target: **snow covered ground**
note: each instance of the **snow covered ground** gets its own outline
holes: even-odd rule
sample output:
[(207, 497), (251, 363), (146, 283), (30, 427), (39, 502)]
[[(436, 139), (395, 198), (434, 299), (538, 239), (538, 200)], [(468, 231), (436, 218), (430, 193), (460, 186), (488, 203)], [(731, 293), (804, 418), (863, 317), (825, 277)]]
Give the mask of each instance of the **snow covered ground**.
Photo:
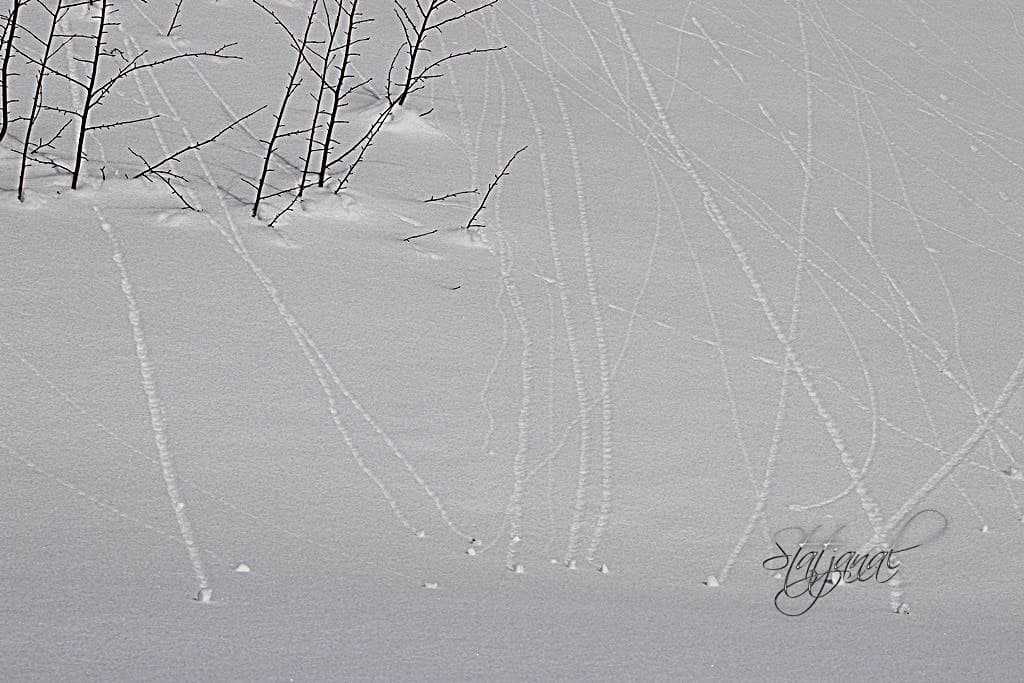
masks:
[[(97, 119), (154, 118), (90, 137), (83, 188), (71, 192), (66, 174), (39, 163), (29, 169), (26, 202), (15, 197), (23, 121), (14, 123), (0, 156), (0, 675), (7, 680), (638, 678), (814, 680), (889, 677), (947, 680), (1015, 679), (1024, 664), (1024, 501), (1024, 307), (1024, 10), (1011, 2), (800, 0), (503, 0), (444, 29), (431, 54), (507, 45), (453, 61), (390, 117), (343, 193), (315, 189), (269, 228), (288, 195), (269, 200), (258, 221), (249, 215), (264, 146), (294, 58), (287, 35), (251, 0), (185, 0), (173, 36), (165, 37), (176, 2), (121, 0), (108, 45), (153, 59), (230, 44), (242, 60), (184, 59), (122, 79)], [(900, 564), (893, 580), (812, 586), (823, 596), (800, 617), (807, 596), (791, 599), (807, 566), (783, 568), (803, 537), (826, 557), (893, 546)], [(371, 23), (353, 68), (371, 83), (353, 92), (343, 131), (364, 131), (381, 110), (387, 65), (402, 36), (389, 2), (361, 2)], [(265, 103), (269, 107), (176, 165), (190, 212), (161, 184), (125, 179), (151, 161), (199, 140)], [(524, 145), (471, 231), (463, 229), (480, 196), (423, 200), (486, 185)], [(62, 72), (84, 79), (88, 43), (78, 41), (55, 60)], [(294, 32), (310, 10), (306, 0), (267, 3)], [(271, 184), (283, 189), (300, 172), (284, 147)], [(33, 71), (23, 62), (14, 81), (21, 112), (31, 98)], [(297, 122), (312, 112), (309, 75), (289, 114)], [(71, 11), (65, 30), (87, 29), (95, 7)], [(51, 155), (66, 165), (72, 151), (63, 138)], [(50, 97), (66, 101), (65, 84), (50, 78)], [(40, 128), (55, 133), (61, 118), (52, 112)]]

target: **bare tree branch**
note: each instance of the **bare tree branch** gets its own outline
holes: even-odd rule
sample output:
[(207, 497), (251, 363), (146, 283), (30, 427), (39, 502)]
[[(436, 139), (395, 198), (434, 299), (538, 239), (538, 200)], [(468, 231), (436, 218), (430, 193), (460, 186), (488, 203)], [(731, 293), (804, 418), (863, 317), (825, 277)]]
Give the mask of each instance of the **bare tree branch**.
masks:
[[(154, 170), (143, 177), (149, 182), (153, 182), (155, 178), (163, 183), (176, 198), (183, 204), (183, 208), (198, 212), (199, 210), (184, 197), (177, 187), (173, 184), (172, 180), (178, 180), (187, 184), (188, 180), (177, 174), (165, 171)], [(145, 158), (130, 147), (128, 147), (128, 151), (148, 167), (152, 168), (156, 165), (151, 165)]]
[(167, 163), (179, 160), (181, 155), (190, 151), (198, 149), (217, 140), (219, 137), (245, 120), (266, 108), (266, 104), (241, 117), (236, 119), (209, 137), (201, 141), (190, 144), (168, 155), (159, 161), (149, 165), (142, 171), (136, 174), (133, 178), (137, 179), (154, 172), (158, 171), (160, 167)]
[[(296, 59), (289, 76), (288, 84), (275, 119), (274, 127), (270, 138), (267, 142), (267, 148), (257, 186), (252, 212), (254, 218), (258, 217), (259, 208), (270, 167), (270, 162), (280, 134), (289, 101), (298, 87), (299, 81), (298, 77), (299, 71), (303, 63), (307, 63), (306, 54), (310, 33), (315, 19), (318, 0), (312, 0), (309, 14), (306, 21), (303, 35), (298, 44), (293, 46), (296, 52)], [(258, 5), (264, 7), (258, 0), (252, 0)], [(267, 10), (272, 16), (277, 17), (273, 13)]]
[[(143, 61), (146, 50), (129, 58), (119, 49), (107, 47), (106, 36), (110, 26), (116, 25), (110, 18), (117, 11), (111, 0), (94, 0), (88, 5), (98, 4), (98, 13), (92, 18), (96, 25), (95, 32), (89, 37), (93, 44), (90, 58), (82, 60), (89, 68), (89, 76), (80, 82), (75, 79), (67, 78), (81, 87), (84, 91), (80, 110), (77, 114), (78, 122), (78, 135), (76, 143), (74, 167), (72, 174), (71, 187), (77, 190), (85, 159), (85, 145), (89, 133), (152, 120), (156, 115), (131, 119), (127, 119), (96, 125), (89, 123), (95, 109), (100, 106), (116, 84), (129, 75), (144, 70), (155, 69), (181, 59), (204, 57), (223, 59), (241, 59), (237, 56), (225, 53), (234, 43), (224, 45), (214, 50), (181, 53), (151, 61)], [(105, 80), (101, 80), (100, 74), (106, 61), (116, 56), (125, 63)]]
[[(405, 42), (399, 52), (405, 51), (407, 61), (404, 80), (397, 97), (397, 106), (404, 106), (409, 95), (418, 90), (418, 84), (422, 84), (425, 79), (433, 77), (427, 73), (443, 63), (458, 57), (489, 51), (489, 49), (480, 49), (451, 54), (435, 62), (424, 69), (417, 71), (417, 64), (423, 54), (430, 51), (425, 44), (430, 33), (436, 32), (440, 33), (443, 26), (456, 22), (496, 4), (498, 0), (490, 0), (474, 7), (462, 10), (451, 16), (443, 17), (441, 10), (448, 5), (458, 7), (453, 0), (414, 0), (418, 18), (414, 19), (412, 11), (406, 6), (409, 0), (394, 0), (395, 6), (394, 10), (405, 35)], [(390, 95), (390, 69), (388, 90)]]
[(479, 216), (485, 207), (491, 193), (497, 186), (501, 180), (509, 174), (509, 169), (514, 161), (521, 153), (527, 149), (526, 145), (514, 153), (506, 163), (502, 170), (497, 174), (489, 185), (479, 205), (473, 213), (464, 227), (466, 229), (484, 227), (483, 225), (476, 222)]
[(181, 27), (177, 22), (181, 9), (184, 0), (177, 0), (177, 1), (173, 15), (170, 21), (166, 36), (170, 37), (173, 30)]
[(85, 127), (85, 131), (89, 132), (99, 130), (104, 130), (122, 126), (129, 125), (152, 120), (159, 118), (160, 114), (154, 114), (152, 115), (126, 120), (120, 120), (104, 124), (91, 124)]
[(45, 78), (47, 74), (46, 66), (52, 54), (53, 41), (58, 24), (66, 12), (66, 8), (63, 5), (63, 0), (57, 0), (56, 6), (52, 11), (47, 8), (51, 15), (47, 36), (44, 42), (43, 56), (41, 60), (42, 65), (38, 72), (31, 108), (28, 116), (20, 163), (17, 197), (19, 201), (24, 201), (25, 174), (29, 158), (29, 150), (32, 133), (42, 107)]
[(412, 240), (437, 233), (439, 229), (435, 229), (430, 231), (418, 234), (413, 235), (403, 238), (403, 241), (408, 242)]
[(21, 7), (27, 4), (28, 0), (13, 0), (13, 6), (4, 31), (3, 42), (3, 57), (0, 63), (0, 106), (2, 110), (0, 122), (0, 142), (4, 139), (7, 133), (9, 125), (11, 100), (9, 94), (10, 62), (17, 32), (19, 16)]
[(479, 194), (479, 190), (475, 188), (473, 189), (454, 192), (438, 197), (431, 196), (429, 199), (424, 200), (425, 203), (445, 201), (449, 199), (468, 194)]
[[(327, 127), (325, 132), (318, 175), (318, 187), (324, 187), (326, 181), (329, 155), (333, 143), (334, 129), (338, 122), (338, 115), (346, 97), (356, 88), (369, 82), (369, 78), (343, 92), (345, 79), (349, 77), (348, 71), (353, 53), (352, 48), (358, 41), (353, 39), (355, 27), (359, 24), (368, 23), (373, 19), (357, 19), (360, 15), (357, 10), (358, 0), (351, 0), (347, 15), (347, 29), (343, 54), (340, 65), (338, 79), (330, 90), (332, 97)], [(340, 11), (343, 4), (342, 0), (338, 0), (338, 6)]]

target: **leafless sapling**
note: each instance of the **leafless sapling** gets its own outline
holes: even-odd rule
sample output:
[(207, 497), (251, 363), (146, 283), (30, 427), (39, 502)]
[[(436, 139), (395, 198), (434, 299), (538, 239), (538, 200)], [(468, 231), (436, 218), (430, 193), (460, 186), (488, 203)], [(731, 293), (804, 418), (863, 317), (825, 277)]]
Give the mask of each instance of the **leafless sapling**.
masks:
[[(369, 39), (365, 37), (354, 39), (354, 32), (357, 25), (372, 22), (373, 18), (362, 18), (362, 14), (357, 11), (358, 0), (352, 0), (346, 11), (347, 27), (346, 34), (337, 80), (329, 88), (331, 98), (330, 105), (327, 110), (328, 118), (321, 154), (321, 158), (318, 175), (318, 186), (322, 188), (326, 184), (329, 158), (334, 140), (335, 127), (339, 122), (339, 113), (347, 95), (360, 86), (364, 85), (369, 81), (363, 81), (349, 88), (344, 88), (345, 80), (351, 77), (349, 70), (352, 57), (356, 55), (353, 50), (354, 46)], [(343, 7), (343, 0), (338, 0), (338, 6), (339, 12)]]
[[(327, 38), (324, 42), (322, 53), (318, 53), (315, 45), (310, 42), (309, 50), (314, 56), (319, 57), (318, 65), (320, 69), (314, 72), (317, 78), (317, 85), (311, 121), (308, 132), (307, 148), (303, 160), (303, 165), (298, 186), (297, 197), (301, 198), (306, 188), (317, 140), (317, 133), (320, 127), (320, 118), (323, 113), (322, 108), (325, 96), (328, 92), (328, 74), (335, 56), (336, 49), (335, 45), (343, 13), (341, 0), (337, 0), (334, 4), (332, 12), (327, 0), (319, 0), (322, 4), (327, 17)], [(314, 0), (314, 9), (318, 1)]]
[[(152, 61), (143, 61), (146, 50), (129, 58), (122, 50), (109, 47), (107, 43), (107, 30), (117, 24), (112, 21), (112, 15), (117, 12), (112, 0), (91, 0), (89, 4), (98, 6), (98, 13), (91, 18), (95, 23), (95, 33), (88, 35), (93, 50), (87, 62), (89, 73), (84, 80), (66, 74), (56, 73), (85, 91), (78, 111), (66, 111), (77, 119), (78, 127), (71, 186), (77, 190), (85, 157), (85, 145), (87, 136), (93, 131), (109, 129), (150, 120), (152, 116), (130, 119), (122, 119), (100, 124), (93, 124), (90, 117), (120, 81), (129, 75), (142, 70), (154, 69), (178, 60), (202, 57), (222, 59), (241, 59), (225, 52), (235, 44), (228, 44), (211, 51), (200, 51), (180, 53)], [(118, 58), (120, 63), (109, 76), (103, 76), (105, 62)], [(75, 39), (83, 36), (73, 33)]]
[(95, 37), (93, 57), (91, 61), (88, 81), (84, 84), (85, 92), (80, 115), (79, 127), (71, 185), (73, 189), (77, 189), (78, 180), (80, 175), (84, 154), (85, 139), (88, 128), (88, 119), (94, 104), (93, 99), (104, 42), (105, 34), (109, 19), (108, 13), (111, 9), (109, 0), (99, 0), (100, 6)]
[(498, 185), (501, 180), (509, 174), (509, 169), (514, 161), (521, 153), (527, 149), (527, 145), (518, 150), (511, 156), (502, 169), (494, 178), (488, 186), (479, 204), (464, 227), (466, 230), (485, 227), (484, 225), (477, 222), (478, 216), (482, 213), (491, 194)]
[[(405, 40), (396, 57), (404, 53), (405, 59), (404, 76), (395, 97), (398, 106), (404, 106), (409, 95), (422, 87), (426, 80), (440, 76), (436, 71), (443, 64), (463, 56), (498, 50), (504, 48), (478, 48), (452, 53), (429, 62), (426, 66), (420, 66), (431, 50), (427, 44), (432, 32), (440, 33), (443, 27), (496, 4), (498, 0), (490, 0), (465, 9), (454, 0), (413, 0), (411, 6), (408, 0), (394, 0), (395, 6), (394, 10), (404, 32)], [(392, 84), (389, 77), (389, 91)]]
[(350, 147), (343, 153), (328, 162), (328, 169), (355, 154), (342, 177), (341, 177), (333, 193), (337, 194), (346, 187), (356, 169), (365, 157), (366, 153), (375, 141), (377, 135), (388, 120), (396, 106), (396, 102), (389, 102), (387, 106), (381, 111), (363, 135)]
[[(274, 125), (269, 139), (265, 141), (266, 147), (262, 168), (255, 188), (256, 192), (251, 215), (258, 218), (259, 207), (264, 197), (264, 191), (270, 168), (270, 163), (282, 133), (286, 111), (291, 98), (298, 89), (301, 83), (300, 73), (303, 63), (309, 64), (308, 52), (311, 32), (316, 17), (319, 0), (312, 0), (309, 12), (301, 38), (292, 40), (296, 56), (278, 111), (274, 118)], [(275, 13), (258, 0), (253, 0), (259, 7), (270, 14), (278, 24), (284, 28), (291, 35), (291, 31), (278, 19)]]
[[(344, 173), (339, 179), (332, 193), (337, 194), (346, 187), (360, 163), (365, 157), (366, 153), (385, 124), (396, 106), (395, 102), (390, 102), (378, 114), (361, 136), (344, 151), (327, 162), (326, 169), (330, 171), (347, 159), (351, 159)], [(297, 192), (300, 185), (294, 185), (270, 192), (266, 192), (262, 196), (263, 201), (289, 194), (296, 193), (292, 201), (284, 211), (275, 216), (275, 221), (291, 209), (299, 198)]]
[(165, 36), (170, 37), (172, 33), (176, 28), (180, 28), (180, 24), (177, 23), (184, 0), (177, 0), (174, 11)]
[(7, 18), (2, 38), (3, 52), (2, 63), (0, 63), (0, 107), (2, 107), (2, 120), (0, 120), (0, 142), (4, 139), (9, 129), (11, 100), (9, 91), (11, 74), (10, 69), (11, 59), (18, 26), (20, 10), (30, 0), (12, 0), (12, 9)]
[(50, 14), (50, 19), (45, 37), (37, 39), (43, 44), (42, 54), (38, 61), (39, 67), (33, 94), (33, 98), (27, 118), (20, 163), (17, 196), (19, 201), (24, 201), (25, 176), (28, 165), (33, 130), (43, 109), (44, 84), (50, 72), (49, 63), (55, 51), (55, 41), (58, 25), (68, 9), (63, 0), (56, 0), (54, 7), (47, 7), (44, 3), (40, 3), (46, 12)]

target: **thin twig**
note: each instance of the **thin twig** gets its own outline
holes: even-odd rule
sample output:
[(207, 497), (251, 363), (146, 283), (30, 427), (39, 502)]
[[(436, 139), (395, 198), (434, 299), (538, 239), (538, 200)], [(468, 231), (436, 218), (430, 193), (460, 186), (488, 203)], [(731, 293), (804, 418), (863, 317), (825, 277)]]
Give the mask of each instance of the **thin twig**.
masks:
[(467, 229), (484, 227), (483, 224), (475, 223), (478, 217), (485, 207), (488, 199), (493, 190), (497, 187), (501, 179), (509, 175), (509, 168), (519, 154), (526, 150), (528, 146), (524, 146), (515, 152), (506, 163), (501, 172), (495, 175), (494, 179), (489, 185), (479, 205), (463, 228)]
[(426, 203), (443, 201), (460, 196), (468, 194), (479, 194), (479, 190), (476, 188), (473, 189), (454, 192), (438, 197), (431, 196), (429, 199), (423, 200)]
[(198, 149), (216, 140), (222, 135), (247, 119), (266, 108), (266, 104), (257, 109), (235, 120), (211, 136), (201, 141), (190, 144), (168, 155), (156, 163), (148, 165), (145, 169), (134, 176), (136, 179), (155, 171), (161, 166), (172, 161), (178, 161), (181, 155), (187, 152)]
[(404, 242), (408, 242), (414, 239), (434, 234), (438, 232), (438, 228), (430, 231), (419, 234), (413, 235), (402, 239)]
[(184, 0), (177, 0), (176, 6), (167, 31), (166, 36), (169, 37), (175, 28), (179, 28), (180, 26), (177, 22), (181, 9)]

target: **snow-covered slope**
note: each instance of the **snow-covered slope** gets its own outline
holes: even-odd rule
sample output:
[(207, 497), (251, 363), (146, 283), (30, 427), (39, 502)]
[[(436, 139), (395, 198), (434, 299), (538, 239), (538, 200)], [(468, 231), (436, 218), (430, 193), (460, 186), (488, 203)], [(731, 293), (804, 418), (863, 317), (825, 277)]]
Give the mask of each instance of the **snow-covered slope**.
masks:
[[(70, 191), (66, 174), (38, 162), (29, 169), (26, 202), (15, 199), (23, 122), (15, 121), (0, 157), (0, 671), (4, 679), (697, 678), (782, 680), (887, 676), (958, 680), (1011, 678), (1021, 667), (1024, 406), (1019, 391), (1024, 372), (1024, 175), (1024, 11), (1008, 2), (503, 0), (444, 29), (431, 54), (507, 46), (457, 59), (391, 114), (343, 192), (314, 189), (269, 227), (289, 196), (275, 197), (252, 219), (253, 187), (293, 58), (287, 34), (250, 0), (186, 0), (172, 37), (165, 36), (176, 3), (120, 0), (108, 45), (156, 59), (231, 43), (240, 60), (181, 59), (122, 79), (97, 116), (148, 119), (92, 135), (82, 189)], [(894, 580), (839, 585), (796, 619), (807, 599), (777, 598), (802, 532), (824, 558), (894, 546), (901, 564)], [(342, 137), (351, 142), (382, 110), (387, 66), (402, 37), (389, 3), (362, 3), (371, 23), (353, 69), (370, 82), (352, 93)], [(199, 211), (186, 211), (163, 184), (128, 179), (141, 165), (201, 140), (265, 103), (267, 109), (179, 160), (177, 188)], [(464, 230), (481, 194), (426, 200), (487, 185), (522, 146), (472, 230)], [(274, 160), (273, 188), (296, 181), (296, 135)], [(292, 31), (301, 31), (308, 2), (265, 2)], [(84, 41), (59, 54), (58, 69), (84, 79)], [(308, 73), (288, 119), (294, 128), (312, 112)], [(14, 81), (24, 108), (35, 76), (24, 63)], [(90, 26), (87, 6), (67, 15), (67, 31)], [(74, 102), (52, 77), (52, 101)], [(67, 165), (65, 141), (46, 154)]]

